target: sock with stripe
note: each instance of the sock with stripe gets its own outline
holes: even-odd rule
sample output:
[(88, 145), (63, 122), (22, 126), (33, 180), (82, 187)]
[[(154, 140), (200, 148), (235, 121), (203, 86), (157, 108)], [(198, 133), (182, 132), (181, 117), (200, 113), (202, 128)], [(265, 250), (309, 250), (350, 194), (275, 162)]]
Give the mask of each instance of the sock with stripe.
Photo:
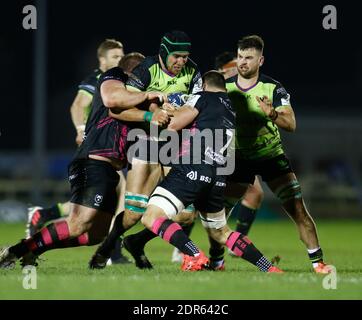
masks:
[(163, 239), (171, 244), (177, 248), (183, 253), (190, 256), (197, 256), (200, 252), (194, 243), (188, 237), (182, 229), (179, 224), (169, 219), (165, 218), (157, 218), (152, 227), (152, 231)]
[(307, 249), (309, 258), (312, 263), (312, 264), (314, 268), (318, 266), (318, 263), (323, 262), (323, 252), (321, 248), (319, 246), (318, 248), (312, 249)]
[(31, 252), (35, 255), (39, 255), (49, 250), (61, 248), (74, 247), (88, 245), (89, 243), (88, 236), (87, 232), (75, 238), (69, 238), (69, 229), (67, 221), (57, 221), (59, 222), (52, 223), (45, 227), (28, 239), (24, 240), (17, 244), (9, 248), (9, 251), (14, 254), (19, 258), (30, 252)]
[(225, 251), (224, 246), (220, 246), (218, 242), (217, 242), (211, 238), (209, 238), (210, 244), (209, 254), (210, 258), (210, 265), (214, 267), (218, 267), (222, 265), (224, 262), (224, 253)]
[(260, 271), (267, 272), (272, 265), (272, 264), (253, 244), (248, 238), (248, 237), (243, 235), (238, 232), (232, 232), (229, 236), (226, 245), (229, 249), (233, 251), (237, 256), (241, 257), (247, 261), (258, 267)]

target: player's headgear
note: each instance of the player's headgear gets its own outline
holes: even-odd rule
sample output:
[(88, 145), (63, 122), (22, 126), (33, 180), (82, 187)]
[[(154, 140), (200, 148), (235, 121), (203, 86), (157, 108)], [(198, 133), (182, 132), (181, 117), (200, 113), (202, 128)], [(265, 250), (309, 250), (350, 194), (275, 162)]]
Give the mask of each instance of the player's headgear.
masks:
[(165, 66), (167, 67), (167, 59), (169, 55), (175, 53), (175, 52), (186, 53), (190, 53), (191, 49), (191, 43), (190, 39), (188, 35), (182, 31), (173, 30), (175, 31), (168, 32), (162, 37), (161, 41), (159, 54)]

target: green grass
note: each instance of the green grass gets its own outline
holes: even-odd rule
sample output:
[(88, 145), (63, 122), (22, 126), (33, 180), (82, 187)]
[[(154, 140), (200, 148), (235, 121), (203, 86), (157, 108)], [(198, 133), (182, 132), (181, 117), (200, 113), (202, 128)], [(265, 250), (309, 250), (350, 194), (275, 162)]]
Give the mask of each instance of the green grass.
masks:
[[(0, 299), (362, 299), (362, 270), (361, 239), (362, 221), (317, 221), (319, 234), (327, 262), (334, 265), (337, 269), (338, 284), (336, 290), (325, 290), (322, 285), (324, 276), (312, 274), (305, 249), (299, 240), (294, 225), (289, 221), (257, 221), (251, 232), (250, 237), (261, 251), (269, 258), (277, 254), (283, 257), (279, 265), (286, 274), (267, 274), (259, 272), (255, 267), (240, 259), (226, 256), (226, 272), (215, 272), (207, 271), (192, 273), (180, 272), (179, 266), (169, 262), (173, 247), (157, 238), (148, 244), (147, 253), (155, 268), (150, 271), (139, 270), (133, 265), (110, 266), (103, 270), (91, 271), (87, 269), (87, 263), (96, 247), (55, 250), (44, 254), (45, 261), (41, 262), (37, 270), (37, 290), (25, 290), (22, 285), (24, 275), (18, 265), (14, 270), (0, 270)], [(0, 244), (13, 244), (23, 236), (24, 226), (19, 224), (0, 224)], [(191, 237), (205, 252), (209, 251), (205, 234), (200, 224), (196, 224)], [(131, 233), (140, 230), (138, 225)]]

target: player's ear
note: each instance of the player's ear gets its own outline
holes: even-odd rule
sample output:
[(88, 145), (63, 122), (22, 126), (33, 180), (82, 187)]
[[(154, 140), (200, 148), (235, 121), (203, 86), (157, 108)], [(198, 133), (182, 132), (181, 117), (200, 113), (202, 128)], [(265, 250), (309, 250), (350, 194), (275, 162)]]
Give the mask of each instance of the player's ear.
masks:
[(264, 63), (264, 56), (261, 56), (259, 60), (259, 67), (261, 67)]

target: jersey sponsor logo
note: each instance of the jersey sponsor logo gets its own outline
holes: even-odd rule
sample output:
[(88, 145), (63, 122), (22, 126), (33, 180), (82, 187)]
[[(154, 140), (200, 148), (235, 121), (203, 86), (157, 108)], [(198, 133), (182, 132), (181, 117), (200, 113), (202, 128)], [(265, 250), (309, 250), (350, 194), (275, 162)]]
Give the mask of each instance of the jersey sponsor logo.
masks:
[(213, 150), (212, 149), (212, 148), (208, 146), (205, 151), (204, 155), (213, 161), (220, 165), (224, 165), (226, 162), (226, 160), (224, 156), (223, 155), (218, 153)]
[(167, 81), (167, 86), (176, 85), (177, 83), (177, 79), (174, 79)]
[(217, 186), (222, 187), (226, 187), (226, 184), (227, 183), (218, 181), (214, 184)]
[(94, 200), (94, 206), (99, 206), (103, 199), (103, 196), (98, 194), (96, 194)]
[(196, 180), (197, 180), (198, 175), (197, 171), (190, 171), (186, 176), (191, 180), (195, 181)]

